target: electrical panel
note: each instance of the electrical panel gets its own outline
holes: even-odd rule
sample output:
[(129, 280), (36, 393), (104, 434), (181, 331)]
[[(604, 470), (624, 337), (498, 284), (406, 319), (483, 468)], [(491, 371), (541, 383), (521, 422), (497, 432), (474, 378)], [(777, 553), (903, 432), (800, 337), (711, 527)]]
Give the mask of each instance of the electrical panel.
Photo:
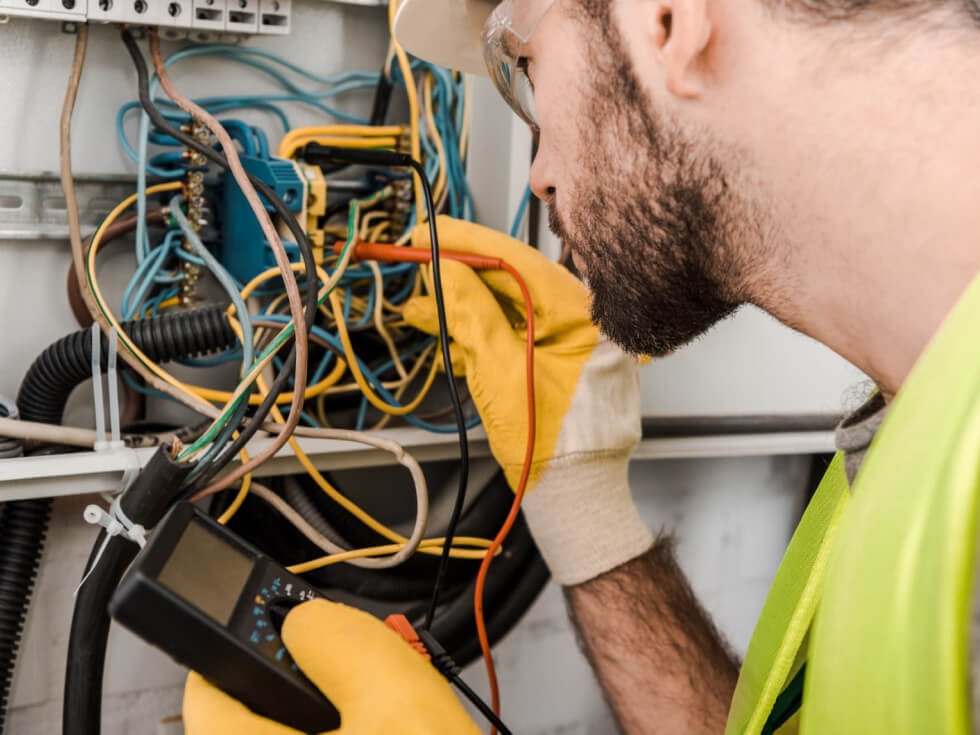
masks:
[(291, 0), (0, 0), (0, 19), (15, 17), (33, 18), (76, 23), (114, 23), (159, 28), (165, 37), (174, 40), (184, 38), (202, 42), (229, 40), (251, 35), (285, 35), (291, 32)]

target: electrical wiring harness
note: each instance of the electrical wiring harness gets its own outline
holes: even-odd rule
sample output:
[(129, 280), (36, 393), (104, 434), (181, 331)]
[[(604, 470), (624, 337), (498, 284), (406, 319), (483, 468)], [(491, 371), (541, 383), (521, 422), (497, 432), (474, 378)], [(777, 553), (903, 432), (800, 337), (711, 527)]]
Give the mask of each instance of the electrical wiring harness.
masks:
[[(118, 339), (129, 395), (181, 403), (204, 420), (161, 449), (122, 501), (130, 517), (150, 527), (172, 503), (185, 499), (210, 504), (210, 512), (260, 546), (282, 548), (258, 518), (274, 517), (288, 544), (309, 556), (289, 562), (291, 572), (310, 575), (326, 587), (378, 590), (403, 606), (432, 650), (450, 649), (441, 660), (465, 662), (480, 650), (491, 678), (492, 710), (461, 681), (454, 663), (442, 671), (504, 733), (490, 642), (516, 621), (548, 577), (519, 514), (534, 451), (534, 304), (521, 275), (503, 260), (439, 251), (436, 214), (472, 220), (475, 207), (466, 177), (470, 108), (466, 78), (410, 57), (392, 40), (382, 71), (319, 75), (264, 49), (221, 45), (185, 48), (166, 58), (154, 30), (147, 33), (150, 67), (133, 32), (122, 29), (122, 43), (138, 74), (137, 99), (120, 108), (115, 118), (120, 144), (136, 165), (136, 191), (111, 210), (87, 241), (81, 238), (71, 170), (71, 119), (85, 58), (88, 30), (79, 31), (61, 122), (61, 164), (74, 259), (69, 293), (78, 313)], [(475, 268), (507, 271), (524, 294), (527, 329), (526, 371), (529, 430), (524, 468), (516, 493), (506, 502), (491, 481), (470, 499), (468, 431), (480, 421), (452, 367), (439, 260), (457, 259)], [(104, 604), (135, 550), (125, 540), (99, 537), (77, 599), (72, 626), (63, 728), (68, 735), (99, 732), (102, 665), (109, 622)], [(308, 455), (303, 437), (357, 442), (391, 454), (415, 491), (412, 523), (398, 525), (366, 508)], [(429, 530), (429, 479), (414, 457), (377, 430), (401, 424), (458, 437), (454, 496), (442, 529)], [(208, 58), (225, 60), (275, 83), (279, 92), (188, 99), (168, 74), (175, 65)], [(99, 255), (131, 231), (135, 236), (133, 273), (116, 305), (99, 280)], [(41, 385), (39, 404), (56, 421), (66, 393), (50, 379), (49, 362), (84, 353), (83, 337), (72, 336), (52, 347), (24, 385)], [(406, 301), (424, 293), (435, 297), (441, 336), (434, 338), (408, 327), (402, 316)], [(305, 475), (256, 483), (252, 472), (289, 443)], [(340, 109), (336, 100), (365, 88), (375, 90), (374, 110), (367, 120)], [(405, 124), (387, 122), (388, 97), (404, 93), (409, 115)], [(314, 111), (324, 123), (294, 128), (288, 111), (296, 107)], [(410, 247), (411, 233), (419, 224), (429, 227), (431, 252)], [(274, 133), (245, 119), (254, 111), (270, 113), (282, 130)], [(198, 369), (221, 367), (226, 379), (198, 379)], [(513, 600), (485, 603), (505, 590), (515, 590)], [(179, 324), (207, 327), (187, 339)], [(513, 530), (513, 558), (500, 555)], [(526, 194), (514, 226), (519, 229), (528, 204)], [(88, 375), (72, 362), (74, 380)], [(44, 527), (31, 543), (40, 550)], [(259, 433), (269, 438), (260, 444), (249, 444)], [(182, 363), (181, 376), (167, 361)]]

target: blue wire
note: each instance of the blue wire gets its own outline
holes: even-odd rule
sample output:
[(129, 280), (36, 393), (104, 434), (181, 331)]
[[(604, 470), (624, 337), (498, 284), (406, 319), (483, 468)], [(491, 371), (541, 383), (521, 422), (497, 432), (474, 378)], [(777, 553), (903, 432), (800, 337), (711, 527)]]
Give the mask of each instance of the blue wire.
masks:
[(153, 273), (158, 270), (168, 254), (169, 246), (165, 243), (139, 264), (133, 276), (122, 295), (121, 306), (121, 314), (124, 320), (130, 320), (139, 312), (139, 308), (145, 299), (147, 294), (153, 283)]
[(172, 198), (170, 202), (171, 215), (176, 221), (189, 245), (204, 262), (212, 274), (225, 291), (236, 310), (242, 333), (242, 368), (243, 374), (251, 368), (254, 361), (254, 351), (253, 330), (248, 309), (240, 293), (240, 288), (234, 279), (202, 242), (199, 235), (193, 228), (181, 208), (183, 204), (183, 197), (179, 195)]

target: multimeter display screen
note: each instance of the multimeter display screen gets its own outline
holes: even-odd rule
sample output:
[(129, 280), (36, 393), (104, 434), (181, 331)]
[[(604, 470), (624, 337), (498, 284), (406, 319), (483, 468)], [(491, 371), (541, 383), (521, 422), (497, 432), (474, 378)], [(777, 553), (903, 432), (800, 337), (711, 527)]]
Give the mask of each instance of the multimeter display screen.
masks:
[(253, 568), (253, 560), (221, 539), (198, 522), (192, 521), (188, 525), (159, 574), (157, 581), (211, 617), (221, 625), (228, 625), (236, 604)]

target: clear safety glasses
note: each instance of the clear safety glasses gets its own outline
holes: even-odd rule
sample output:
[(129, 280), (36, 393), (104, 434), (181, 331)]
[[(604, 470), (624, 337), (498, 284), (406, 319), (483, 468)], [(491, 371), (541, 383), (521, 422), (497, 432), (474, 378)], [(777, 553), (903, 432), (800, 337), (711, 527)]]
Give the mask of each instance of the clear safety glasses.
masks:
[(533, 87), (527, 73), (527, 62), (525, 56), (525, 47), (530, 38), (557, 0), (503, 0), (492, 12), (484, 27), (483, 40), (484, 54), (490, 77), (505, 100), (524, 121), (533, 128), (537, 129)]

